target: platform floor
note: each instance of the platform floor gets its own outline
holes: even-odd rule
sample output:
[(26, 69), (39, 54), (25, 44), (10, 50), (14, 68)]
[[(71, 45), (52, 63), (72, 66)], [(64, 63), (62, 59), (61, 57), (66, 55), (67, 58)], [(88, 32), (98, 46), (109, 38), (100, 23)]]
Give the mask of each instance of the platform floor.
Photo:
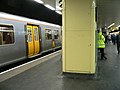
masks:
[(115, 45), (111, 45), (111, 44), (106, 47), (106, 52), (108, 59), (109, 60), (98, 60), (98, 66), (99, 66), (97, 78), (74, 78), (66, 77), (61, 74), (62, 71), (61, 66), (61, 55), (59, 55), (53, 58), (52, 59), (45, 62), (30, 69), (14, 77), (0, 83), (0, 90), (120, 90), (120, 55), (117, 54), (116, 47)]

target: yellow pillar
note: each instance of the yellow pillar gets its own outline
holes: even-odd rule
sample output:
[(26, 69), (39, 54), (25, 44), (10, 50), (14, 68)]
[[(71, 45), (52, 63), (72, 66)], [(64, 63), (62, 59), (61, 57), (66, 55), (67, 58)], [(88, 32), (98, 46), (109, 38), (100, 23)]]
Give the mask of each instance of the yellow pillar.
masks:
[(78, 73), (82, 73), (91, 74), (95, 73), (96, 66), (95, 57), (95, 31), (96, 27), (95, 20), (95, 4), (94, 0), (63, 0), (63, 35), (62, 33), (63, 37), (62, 43), (63, 49), (63, 54), (62, 52), (63, 58), (63, 72)]

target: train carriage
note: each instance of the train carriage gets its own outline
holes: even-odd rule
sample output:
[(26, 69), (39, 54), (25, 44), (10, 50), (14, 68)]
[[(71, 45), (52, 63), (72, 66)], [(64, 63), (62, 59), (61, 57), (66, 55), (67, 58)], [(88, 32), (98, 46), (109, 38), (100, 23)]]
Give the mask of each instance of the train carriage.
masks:
[(23, 17), (13, 15), (5, 13), (0, 12), (0, 67), (3, 67), (1, 66), (6, 65), (12, 63), (28, 58), (34, 57), (48, 51), (56, 49), (61, 47), (61, 26), (44, 22), (36, 20), (30, 19)]

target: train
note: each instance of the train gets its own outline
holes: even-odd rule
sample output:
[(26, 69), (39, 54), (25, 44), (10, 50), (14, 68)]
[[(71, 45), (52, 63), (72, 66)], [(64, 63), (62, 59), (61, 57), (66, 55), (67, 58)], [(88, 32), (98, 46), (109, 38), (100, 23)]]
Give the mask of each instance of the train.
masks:
[(62, 44), (61, 42), (62, 34), (62, 29), (60, 25), (58, 25), (46, 22), (41, 21), (28, 18), (20, 16), (10, 14), (2, 12), (0, 12), (0, 67), (2, 67), (19, 61), (22, 60), (40, 55), (43, 53), (47, 52), (51, 50), (54, 50), (58, 48), (61, 48)]

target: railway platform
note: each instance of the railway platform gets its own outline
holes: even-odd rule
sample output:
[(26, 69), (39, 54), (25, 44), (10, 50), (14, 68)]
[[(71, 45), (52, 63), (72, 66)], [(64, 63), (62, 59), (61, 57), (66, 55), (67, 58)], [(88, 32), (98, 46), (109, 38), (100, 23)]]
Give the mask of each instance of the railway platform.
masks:
[[(105, 50), (108, 59), (106, 60), (98, 60), (98, 69), (97, 78), (92, 78), (86, 77), (81, 78), (81, 74), (80, 77), (68, 77), (62, 74), (62, 64), (61, 52), (56, 53), (53, 55), (46, 58), (42, 58), (41, 63), (39, 59), (37, 62), (32, 63), (32, 65), (26, 66), (23, 68), (17, 69), (15, 72), (14, 70), (2, 73), (0, 77), (1, 80), (0, 85), (0, 90), (120, 90), (120, 55), (118, 55), (116, 49), (116, 45), (108, 44)], [(10, 77), (11, 73), (13, 73), (12, 76), (11, 75)], [(22, 72), (23, 73), (18, 73), (18, 72)], [(2, 75), (3, 73), (3, 77)], [(8, 78), (9, 76), (9, 80)], [(29, 68), (31, 69), (28, 69)]]

